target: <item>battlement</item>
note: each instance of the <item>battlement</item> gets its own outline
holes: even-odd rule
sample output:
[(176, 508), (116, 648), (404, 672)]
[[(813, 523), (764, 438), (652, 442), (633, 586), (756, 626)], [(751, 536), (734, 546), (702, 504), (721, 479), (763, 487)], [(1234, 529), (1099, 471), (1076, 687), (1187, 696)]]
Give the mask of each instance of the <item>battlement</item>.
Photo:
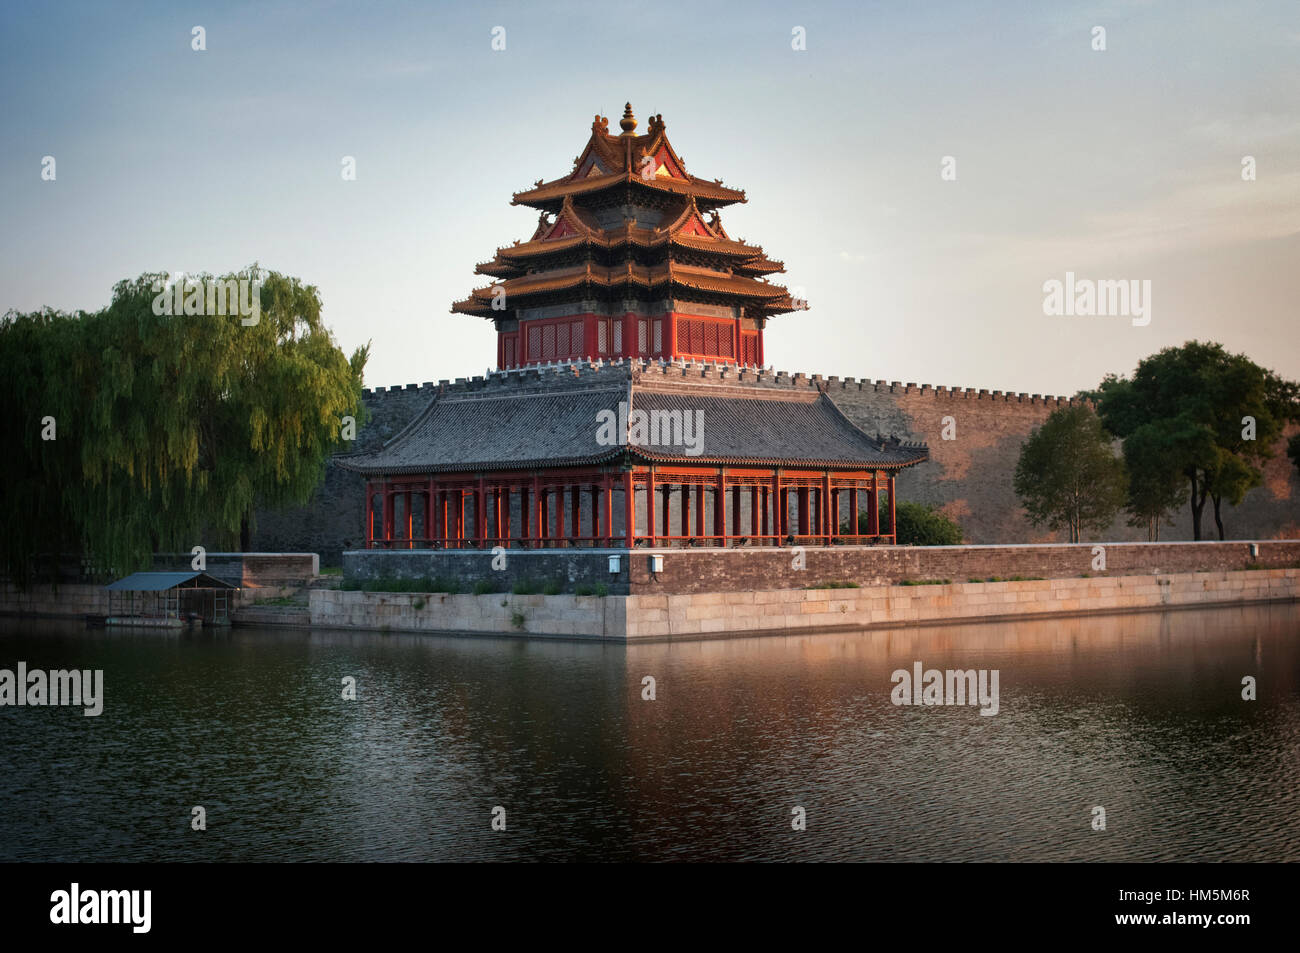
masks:
[(545, 383), (548, 377), (556, 375), (602, 384), (614, 378), (659, 378), (676, 381), (689, 380), (731, 385), (784, 388), (814, 388), (832, 395), (837, 391), (853, 390), (932, 397), (938, 400), (984, 400), (1057, 407), (1085, 405), (1090, 402), (1079, 398), (985, 389), (923, 385), (890, 381), (787, 372), (752, 366), (696, 361), (664, 361), (653, 359), (619, 359), (608, 361), (579, 361), (545, 363), (489, 372), (485, 375), (433, 382), (364, 389), (363, 396), (368, 402), (382, 401), (395, 395), (408, 396), (415, 392), (429, 395), (513, 388)]

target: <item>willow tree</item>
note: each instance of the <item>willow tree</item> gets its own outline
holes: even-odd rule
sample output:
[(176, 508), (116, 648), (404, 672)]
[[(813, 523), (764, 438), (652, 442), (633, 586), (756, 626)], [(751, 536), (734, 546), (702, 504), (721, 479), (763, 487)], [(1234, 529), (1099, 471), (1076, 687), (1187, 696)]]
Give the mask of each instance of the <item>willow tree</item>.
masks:
[[(156, 550), (187, 550), (206, 539), (247, 544), (254, 506), (305, 503), (322, 479), (329, 454), (346, 448), (347, 417), (362, 423), (361, 385), (368, 347), (345, 356), (323, 324), (318, 290), (293, 278), (253, 267), (219, 279), (261, 289), (254, 312), (212, 314), (209, 275), (190, 276), (184, 288), (199, 288), (195, 314), (172, 308), (167, 275), (149, 274), (116, 284), (110, 306), (98, 312), (45, 322), (71, 338), (50, 349), (68, 362), (66, 370), (17, 393), (24, 406), (58, 406), (60, 508), (75, 528), (80, 546), (102, 566), (122, 570), (145, 564)], [(39, 525), (28, 528), (26, 549), (8, 553), (11, 566), (42, 532)], [(22, 461), (35, 481), (51, 471), (34, 469), (31, 456)], [(14, 326), (40, 326), (21, 317)]]
[(1070, 543), (1080, 542), (1084, 529), (1103, 530), (1109, 526), (1126, 500), (1127, 477), (1123, 462), (1112, 450), (1110, 436), (1088, 404), (1057, 409), (1023, 444), (1012, 484), (1034, 526), (1045, 524), (1052, 530), (1068, 529)]

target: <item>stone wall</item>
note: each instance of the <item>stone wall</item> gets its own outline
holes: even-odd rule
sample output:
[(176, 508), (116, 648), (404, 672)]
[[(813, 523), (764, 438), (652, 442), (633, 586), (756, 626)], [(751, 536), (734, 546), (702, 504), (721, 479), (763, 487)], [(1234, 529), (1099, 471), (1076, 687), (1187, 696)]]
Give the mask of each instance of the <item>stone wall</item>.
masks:
[(1086, 613), (1109, 613), (1300, 599), (1300, 569), (1270, 570), (1097, 578), (922, 586), (886, 586), (852, 590), (784, 590), (627, 597), (627, 639), (741, 635), (762, 632), (831, 631), (980, 620), (984, 621)]
[(1248, 542), (1154, 543), (1109, 543), (1104, 548), (1106, 570), (1094, 569), (1093, 544), (1032, 544), (1013, 546), (895, 547), (806, 547), (798, 554), (789, 548), (663, 550), (664, 572), (651, 575), (647, 551), (637, 551), (631, 555), (631, 594), (729, 592), (797, 588), (834, 582), (871, 586), (907, 581), (945, 580), (965, 584), (969, 579), (1104, 576), (1244, 569), (1251, 566), (1280, 567), (1300, 565), (1300, 541), (1260, 541), (1258, 559), (1252, 558)]
[[(968, 543), (1057, 541), (1060, 534), (1030, 525), (1011, 485), (1022, 444), (1057, 408), (1077, 404), (1077, 400), (1007, 392), (831, 378), (822, 385), (841, 410), (862, 429), (927, 443), (931, 460), (899, 474), (899, 499), (937, 505), (962, 525)], [(1300, 474), (1285, 454), (1286, 440), (1300, 428), (1292, 425), (1272, 448), (1273, 456), (1263, 467), (1263, 485), (1249, 492), (1239, 507), (1225, 506), (1224, 523), (1229, 539), (1300, 538)], [(1146, 528), (1130, 527), (1123, 513), (1106, 530), (1094, 535), (1105, 540), (1145, 540)], [(1191, 514), (1185, 506), (1161, 532), (1161, 539), (1188, 540), (1192, 538)], [(1216, 535), (1211, 506), (1207, 506), (1202, 523), (1203, 536)], [(946, 418), (951, 418), (950, 440), (943, 439)]]
[[(631, 366), (636, 374), (687, 378), (717, 387), (816, 388), (824, 390), (851, 421), (867, 432), (924, 442), (930, 447), (930, 462), (903, 471), (898, 481), (900, 499), (935, 504), (961, 523), (968, 543), (1055, 542), (1060, 534), (1030, 526), (1011, 486), (1021, 444), (1055, 409), (1075, 402), (1062, 397), (831, 377), (697, 365), (661, 365), (638, 361)], [(342, 551), (363, 545), (364, 479), (329, 465), (323, 483), (308, 506), (280, 511), (258, 510), (252, 546), (262, 550), (318, 552), (326, 566), (339, 566)], [(379, 448), (408, 424), (438, 392), (505, 386), (512, 380), (527, 380), (530, 385), (565, 387), (581, 369), (564, 367), (530, 368), (491, 376), (366, 390), (362, 398), (373, 419), (358, 430), (356, 452)], [(1265, 465), (1263, 485), (1249, 492), (1240, 507), (1225, 507), (1225, 529), (1230, 539), (1300, 539), (1300, 473), (1285, 455), (1285, 436), (1273, 447), (1274, 457)], [(1146, 529), (1127, 526), (1123, 514), (1096, 538), (1118, 541), (1144, 540)], [(1191, 540), (1190, 515), (1185, 506), (1162, 532), (1162, 539)], [(1207, 506), (1202, 532), (1214, 534), (1212, 513)], [(954, 440), (943, 440), (947, 417), (952, 418)], [(1300, 431), (1293, 425), (1287, 435)]]
[[(558, 581), (564, 591), (572, 592), (576, 586), (604, 585), (611, 594), (627, 594), (629, 575), (627, 551), (622, 549), (574, 549), (529, 550), (512, 549), (505, 552), (504, 565), (487, 550), (363, 550), (344, 553), (342, 557), (345, 579), (362, 582), (383, 579), (455, 579), (461, 591), (471, 591), (478, 584), (486, 584), (496, 591), (508, 591), (517, 583)], [(620, 572), (616, 575), (609, 572), (609, 555), (620, 556)], [(633, 558), (645, 558), (638, 552)]]
[(452, 594), (373, 593), (315, 589), (310, 595), (310, 616), (313, 627), (359, 628), (383, 631), (403, 631), (581, 638), (605, 638), (622, 641), (627, 637), (626, 598), (564, 595)]
[[(1300, 566), (1300, 541), (1168, 543), (1112, 543), (1104, 545), (1105, 570), (1096, 569), (1093, 544), (1034, 544), (1001, 546), (907, 547), (854, 546), (669, 549), (585, 549), (507, 550), (505, 569), (494, 569), (490, 550), (366, 550), (350, 552), (343, 557), (348, 580), (455, 578), (464, 592), (483, 581), (504, 592), (520, 581), (557, 582), (566, 593), (581, 585), (606, 584), (609, 594), (670, 594), (798, 589), (830, 582), (872, 586), (912, 581), (947, 579), (955, 583), (992, 577), (1055, 578), (1237, 570), (1258, 567)], [(663, 555), (663, 573), (650, 573), (651, 552)], [(620, 574), (609, 574), (608, 558), (621, 553)]]
[(600, 597), (382, 593), (317, 590), (310, 594), (311, 626), (436, 633), (629, 640), (715, 637), (819, 631), (850, 631), (930, 624), (1215, 606), (1300, 599), (1300, 568), (1245, 571), (1057, 579), (1032, 581), (816, 590), (797, 589)]

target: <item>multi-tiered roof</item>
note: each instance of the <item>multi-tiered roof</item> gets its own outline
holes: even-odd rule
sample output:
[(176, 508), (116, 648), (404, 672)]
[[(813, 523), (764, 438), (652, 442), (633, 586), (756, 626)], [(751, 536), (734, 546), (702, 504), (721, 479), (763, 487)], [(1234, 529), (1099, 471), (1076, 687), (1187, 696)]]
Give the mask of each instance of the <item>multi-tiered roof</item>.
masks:
[[(506, 366), (570, 357), (659, 357), (700, 356), (744, 363), (746, 344), (756, 359), (759, 335), (768, 317), (803, 307), (783, 285), (768, 281), (767, 276), (784, 272), (783, 264), (768, 257), (762, 248), (731, 237), (721, 223), (720, 208), (747, 201), (744, 192), (691, 175), (669, 141), (661, 115), (651, 116), (645, 136), (634, 133), (637, 123), (628, 104), (617, 135), (610, 135), (607, 118), (596, 116), (589, 139), (569, 174), (515, 194), (512, 201), (540, 211), (537, 227), (529, 240), (501, 248), (475, 271), (494, 280), (452, 306), (452, 311), (492, 318), (501, 333), (519, 335), (516, 360), (502, 360)], [(583, 326), (563, 329), (569, 353), (534, 354), (519, 322), (564, 320), (581, 319)], [(602, 352), (600, 319), (661, 321), (656, 336), (634, 325), (609, 329)], [(709, 328), (709, 321), (731, 323)], [(582, 347), (571, 336), (582, 333)], [(615, 337), (625, 346), (613, 347)]]

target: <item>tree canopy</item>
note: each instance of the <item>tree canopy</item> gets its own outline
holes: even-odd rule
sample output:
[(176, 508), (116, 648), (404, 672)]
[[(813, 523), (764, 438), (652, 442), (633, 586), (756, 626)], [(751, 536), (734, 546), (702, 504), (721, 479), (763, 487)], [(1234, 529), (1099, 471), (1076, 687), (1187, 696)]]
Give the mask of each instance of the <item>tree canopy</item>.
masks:
[[(1194, 540), (1203, 539), (1202, 518), (1206, 501), (1211, 501), (1219, 539), (1225, 538), (1222, 504), (1238, 505), (1248, 490), (1262, 483), (1261, 463), (1269, 457), (1288, 420), (1296, 420), (1299, 412), (1297, 384), (1282, 379), (1242, 355), (1229, 354), (1220, 344), (1191, 341), (1181, 346), (1167, 348), (1141, 361), (1132, 379), (1108, 375), (1096, 393), (1101, 417), (1109, 431), (1124, 439), (1125, 456), (1137, 477), (1142, 502), (1138, 511), (1149, 520), (1188, 501), (1191, 507)], [(1172, 491), (1173, 483), (1181, 482), (1186, 490)]]
[(1080, 542), (1084, 529), (1105, 530), (1125, 503), (1128, 483), (1123, 461), (1111, 450), (1112, 439), (1089, 404), (1079, 404), (1054, 411), (1040, 427), (1035, 429), (1022, 447), (1015, 474), (1013, 486), (1034, 526), (1046, 524), (1052, 530), (1068, 529), (1070, 542)]
[[(362, 422), (361, 387), (368, 345), (345, 357), (322, 322), (317, 288), (255, 266), (220, 280), (260, 282), (260, 308), (255, 321), (239, 315), (158, 313), (159, 287), (166, 288), (168, 276), (152, 273), (116, 284), (110, 305), (96, 312), (7, 314), (0, 321), (0, 386), (8, 411), (4, 425), (10, 451), (0, 462), (0, 478), (14, 497), (7, 509), (2, 555), (11, 575), (25, 581), (36, 552), (81, 551), (103, 568), (123, 572), (145, 565), (154, 551), (191, 549), (206, 531), (223, 546), (246, 536), (254, 506), (305, 503), (322, 478), (329, 454), (344, 449), (344, 418)], [(212, 276), (198, 275), (189, 280), (204, 285)]]

